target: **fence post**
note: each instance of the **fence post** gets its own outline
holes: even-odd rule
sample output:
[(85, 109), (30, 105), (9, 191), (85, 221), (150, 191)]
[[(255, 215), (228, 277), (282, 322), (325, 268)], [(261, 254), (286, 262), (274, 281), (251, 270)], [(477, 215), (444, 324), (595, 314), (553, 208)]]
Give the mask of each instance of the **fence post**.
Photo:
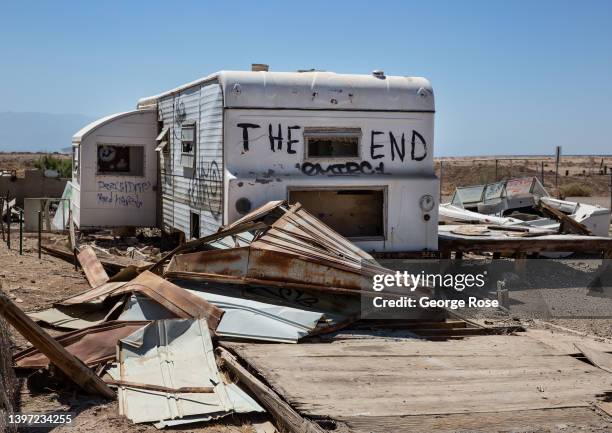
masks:
[(41, 259), (42, 257), (41, 249), (42, 233), (42, 212), (38, 210), (38, 258)]
[(544, 161), (541, 161), (541, 181), (543, 187), (544, 185)]
[(23, 209), (20, 209), (19, 214), (19, 254), (23, 256), (23, 213), (24, 213)]
[(7, 204), (7, 219), (8, 220), (7, 225), (7, 247), (10, 251), (11, 247), (11, 227), (12, 211), (12, 207)]
[(498, 159), (495, 159), (495, 180), (493, 181), (497, 182), (498, 180)]

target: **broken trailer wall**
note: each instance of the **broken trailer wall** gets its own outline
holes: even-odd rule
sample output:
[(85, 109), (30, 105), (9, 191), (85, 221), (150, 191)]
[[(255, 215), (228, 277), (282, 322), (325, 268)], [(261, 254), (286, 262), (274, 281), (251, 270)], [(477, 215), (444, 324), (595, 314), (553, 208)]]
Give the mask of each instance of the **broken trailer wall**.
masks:
[(223, 223), (222, 203), (223, 199), (222, 118), (223, 109), (222, 94), (219, 84), (213, 81), (199, 84), (168, 94), (158, 99), (157, 106), (160, 120), (162, 124), (158, 140), (159, 145), (162, 218), (163, 229), (170, 231), (177, 230), (183, 232), (188, 239), (215, 233)]
[(77, 226), (81, 228), (91, 228), (125, 226), (156, 226), (156, 214), (157, 156), (155, 152), (157, 129), (157, 114), (155, 110), (136, 110), (129, 112), (115, 114), (98, 120), (87, 125), (73, 136), (73, 171), (72, 186), (74, 190), (71, 204), (73, 217)]

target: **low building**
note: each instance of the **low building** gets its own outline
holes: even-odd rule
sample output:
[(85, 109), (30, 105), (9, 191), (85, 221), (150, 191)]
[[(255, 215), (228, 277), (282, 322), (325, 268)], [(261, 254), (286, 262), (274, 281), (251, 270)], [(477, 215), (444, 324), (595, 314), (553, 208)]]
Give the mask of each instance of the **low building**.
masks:
[[(85, 130), (87, 139), (75, 140), (80, 165), (75, 174), (83, 184), (74, 206), (80, 209), (80, 225), (156, 225), (168, 231), (181, 230), (189, 239), (210, 234), (270, 200), (298, 201), (324, 222), (368, 251), (399, 251), (432, 250), (437, 249), (438, 181), (434, 173), (433, 152), (434, 96), (429, 82), (423, 78), (392, 76), (376, 71), (370, 75), (349, 75), (314, 71), (289, 73), (259, 70), (239, 72), (222, 71), (161, 94), (139, 100), (136, 111), (105, 119)], [(118, 165), (129, 156), (129, 167)], [(120, 133), (110, 132), (116, 122)]]

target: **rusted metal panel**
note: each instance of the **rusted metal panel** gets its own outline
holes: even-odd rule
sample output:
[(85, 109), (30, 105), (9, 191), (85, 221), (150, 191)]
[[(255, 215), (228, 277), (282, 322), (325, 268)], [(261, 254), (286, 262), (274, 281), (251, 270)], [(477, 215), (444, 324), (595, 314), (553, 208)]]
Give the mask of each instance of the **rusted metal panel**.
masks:
[(180, 287), (168, 281), (149, 271), (145, 271), (130, 282), (110, 282), (84, 293), (63, 301), (61, 305), (72, 305), (85, 302), (102, 301), (107, 298), (134, 292), (140, 293), (154, 300), (175, 314), (178, 318), (207, 318), (210, 329), (214, 332), (224, 311)]
[(195, 253), (178, 255), (170, 264), (168, 270), (176, 271), (199, 272), (205, 273), (239, 277), (245, 277), (247, 273), (247, 268), (249, 257), (249, 248), (246, 247), (221, 250), (217, 250), (203, 251)]
[(45, 332), (22, 311), (6, 296), (0, 290), (0, 315), (6, 319), (13, 327), (47, 357), (68, 377), (86, 391), (92, 393), (99, 394), (107, 398), (112, 398), (115, 396), (113, 391), (97, 376), (72, 354), (59, 344), (58, 342)]
[[(271, 202), (245, 217), (240, 224), (230, 226), (230, 230), (239, 230), (241, 225), (268, 218), (268, 224), (248, 247), (204, 251), (174, 256), (167, 269), (166, 276), (173, 277), (242, 283), (269, 284), (273, 285), (284, 284), (295, 287), (328, 288), (332, 289), (366, 291), (371, 290), (371, 277), (376, 273), (385, 273), (391, 271), (378, 265), (372, 257), (315, 218), (297, 204), (288, 208), (277, 202)], [(281, 211), (280, 215), (275, 219), (271, 213)]]
[(101, 263), (98, 259), (93, 249), (89, 246), (84, 246), (77, 255), (77, 258), (82, 268), (91, 287), (97, 287), (107, 282), (109, 278)]
[(127, 283), (125, 282), (107, 282), (97, 287), (59, 302), (58, 305), (75, 305), (88, 302), (100, 302), (107, 298), (110, 294), (121, 287)]
[[(112, 321), (93, 326), (85, 329), (67, 333), (56, 339), (58, 343), (88, 366), (92, 367), (116, 358), (116, 345), (119, 340), (128, 336), (149, 323), (149, 321)], [(49, 359), (34, 346), (18, 353), (13, 357), (16, 367), (31, 369), (46, 368), (49, 364)]]

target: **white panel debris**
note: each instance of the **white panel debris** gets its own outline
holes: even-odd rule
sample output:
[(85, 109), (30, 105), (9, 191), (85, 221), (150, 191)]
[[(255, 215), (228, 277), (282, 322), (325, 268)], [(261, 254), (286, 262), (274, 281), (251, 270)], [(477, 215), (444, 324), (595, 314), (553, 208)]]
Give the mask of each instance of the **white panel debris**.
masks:
[[(170, 425), (168, 420), (179, 420), (185, 422), (193, 422), (204, 419), (214, 418), (237, 412), (263, 412), (262, 408), (234, 385), (226, 385), (218, 371), (213, 351), (213, 347), (206, 320), (178, 319), (156, 321), (119, 343), (119, 380), (124, 383), (128, 382), (141, 385), (137, 387), (120, 385), (118, 395), (120, 413), (135, 423), (150, 422), (160, 422), (159, 426)], [(185, 388), (199, 388), (214, 387), (214, 392), (178, 392), (174, 393), (145, 389), (147, 385), (174, 389)]]

